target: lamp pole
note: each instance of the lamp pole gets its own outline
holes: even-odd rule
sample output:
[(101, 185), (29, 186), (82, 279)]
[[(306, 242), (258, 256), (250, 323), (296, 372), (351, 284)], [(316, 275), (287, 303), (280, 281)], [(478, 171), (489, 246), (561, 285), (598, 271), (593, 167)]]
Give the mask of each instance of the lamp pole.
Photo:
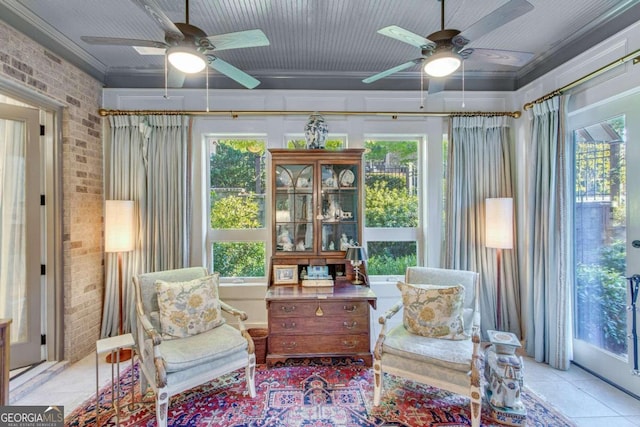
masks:
[(513, 249), (513, 198), (487, 198), (485, 201), (485, 244), (487, 248), (496, 248), (496, 264), (497, 269), (496, 274), (496, 329), (502, 330), (502, 301), (501, 280), (502, 270), (501, 265), (502, 249)]
[(502, 330), (501, 299), (501, 262), (502, 248), (496, 248), (497, 273), (496, 284), (497, 285), (496, 294), (496, 326), (498, 330)]

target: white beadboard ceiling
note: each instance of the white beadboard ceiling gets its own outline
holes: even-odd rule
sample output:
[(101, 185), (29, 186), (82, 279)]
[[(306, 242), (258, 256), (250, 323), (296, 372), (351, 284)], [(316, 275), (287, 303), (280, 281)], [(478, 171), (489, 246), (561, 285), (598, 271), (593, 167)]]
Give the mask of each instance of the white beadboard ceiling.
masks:
[[(417, 65), (371, 84), (361, 83), (362, 79), (420, 56), (419, 48), (376, 33), (382, 27), (396, 25), (420, 35), (426, 36), (440, 29), (440, 0), (190, 0), (189, 21), (210, 36), (257, 28), (263, 30), (270, 42), (270, 46), (220, 51), (217, 56), (261, 81), (258, 89), (317, 89), (420, 90), (420, 70)], [(0, 18), (101, 80), (106, 87), (164, 87), (164, 57), (140, 55), (131, 46), (92, 46), (80, 40), (81, 36), (117, 37), (164, 41), (164, 32), (133, 0), (0, 0)], [(519, 69), (469, 61), (465, 62), (465, 89), (470, 90), (514, 90), (640, 19), (640, 0), (529, 0), (535, 9), (469, 43), (470, 47), (521, 51), (534, 53), (533, 59)], [(445, 0), (445, 27), (462, 31), (509, 0)], [(156, 0), (158, 5), (173, 22), (185, 22), (185, 2), (178, 0)], [(210, 78), (211, 88), (241, 88), (236, 82), (212, 71)], [(184, 87), (203, 87), (204, 74), (187, 78)], [(461, 70), (446, 80), (446, 89), (459, 88)], [(629, 46), (633, 51), (640, 46)]]

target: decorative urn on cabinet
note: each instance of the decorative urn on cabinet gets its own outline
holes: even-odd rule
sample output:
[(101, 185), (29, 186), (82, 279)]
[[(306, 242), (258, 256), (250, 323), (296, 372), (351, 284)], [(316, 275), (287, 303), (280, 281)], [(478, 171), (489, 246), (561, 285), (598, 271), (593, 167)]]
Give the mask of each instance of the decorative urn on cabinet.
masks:
[(310, 115), (305, 126), (306, 149), (324, 149), (326, 140), (328, 135), (328, 127), (324, 117), (320, 114), (316, 112)]

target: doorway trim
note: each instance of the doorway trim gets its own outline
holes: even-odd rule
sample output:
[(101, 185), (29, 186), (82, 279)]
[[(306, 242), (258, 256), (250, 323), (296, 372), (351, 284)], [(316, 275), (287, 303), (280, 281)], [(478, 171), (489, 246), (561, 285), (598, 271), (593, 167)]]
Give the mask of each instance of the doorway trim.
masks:
[(40, 137), (41, 159), (42, 170), (41, 179), (41, 190), (44, 194), (45, 202), (41, 228), (43, 235), (41, 251), (41, 257), (46, 266), (46, 271), (42, 278), (41, 284), (43, 291), (42, 305), (44, 315), (41, 333), (46, 335), (47, 339), (42, 356), (48, 361), (64, 361), (64, 287), (63, 268), (64, 264), (63, 235), (63, 217), (62, 213), (63, 203), (62, 180), (62, 118), (65, 106), (64, 104), (27, 87), (0, 77), (0, 94), (29, 105), (40, 110), (40, 124), (45, 126), (45, 135)]
[[(631, 124), (637, 122), (638, 114), (634, 108), (635, 104), (640, 97), (640, 87), (597, 101), (592, 100), (591, 104), (569, 112), (567, 123), (567, 132), (572, 132), (577, 129), (591, 125), (619, 116), (624, 116), (626, 137), (625, 144), (625, 155), (627, 166), (627, 184), (631, 182), (628, 178), (632, 175), (630, 165), (636, 165), (640, 159), (640, 151), (637, 146), (640, 126)], [(613, 386), (637, 398), (640, 394), (640, 383), (637, 376), (631, 373), (631, 355), (628, 351), (628, 361), (624, 360), (606, 350), (574, 337), (573, 342), (573, 358), (572, 362)], [(637, 206), (638, 193), (634, 186), (627, 185), (626, 227), (626, 268), (625, 277), (638, 272), (638, 256), (637, 249), (632, 249), (631, 242), (633, 236), (637, 236), (640, 229), (637, 221), (632, 220), (632, 212), (633, 206)], [(575, 293), (575, 281), (572, 289)], [(628, 305), (628, 287), (626, 291)], [(627, 330), (631, 321), (627, 321)], [(578, 310), (574, 310), (574, 317)], [(572, 228), (576, 225), (572, 222)]]

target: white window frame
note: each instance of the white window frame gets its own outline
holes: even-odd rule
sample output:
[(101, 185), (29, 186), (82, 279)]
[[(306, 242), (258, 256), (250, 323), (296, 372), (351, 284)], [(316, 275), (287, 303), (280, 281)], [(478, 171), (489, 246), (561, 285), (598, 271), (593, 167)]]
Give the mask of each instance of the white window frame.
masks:
[[(418, 227), (396, 227), (392, 228), (376, 227), (367, 227), (363, 216), (363, 241), (360, 243), (366, 248), (369, 241), (416, 241), (416, 257), (418, 264), (422, 264), (421, 260), (424, 260), (424, 254), (426, 214), (425, 197), (426, 180), (427, 176), (426, 169), (426, 143), (427, 139), (426, 135), (410, 134), (365, 134), (363, 138), (363, 146), (368, 141), (402, 141), (413, 140), (417, 141), (418, 195)], [(403, 280), (405, 275), (381, 275), (369, 276), (372, 282), (386, 282), (395, 284), (399, 280)], [(366, 205), (362, 208), (366, 211)]]
[[(352, 117), (343, 122), (336, 122), (337, 131), (330, 133), (329, 138), (345, 138), (348, 148), (364, 148), (364, 140), (374, 139), (393, 140), (419, 139), (420, 143), (418, 147), (420, 178), (419, 198), (420, 202), (420, 227), (402, 236), (402, 240), (415, 240), (418, 244), (418, 265), (439, 266), (440, 261), (442, 212), (442, 137), (447, 128), (446, 121), (439, 117), (388, 121), (377, 118), (367, 119)], [(288, 138), (304, 134), (296, 130), (303, 128), (305, 118), (288, 119), (284, 117), (238, 121), (220, 117), (195, 119), (192, 133), (195, 143), (193, 147), (193, 191), (194, 203), (192, 215), (191, 265), (211, 265), (210, 249), (214, 236), (210, 233), (209, 210), (208, 180), (208, 137), (223, 138), (264, 138), (267, 142), (267, 148), (284, 148)], [(220, 237), (227, 241), (255, 241), (259, 239), (266, 242), (266, 265), (272, 254), (270, 224), (271, 218), (267, 208), (266, 229), (252, 229), (253, 237), (243, 238), (239, 233), (235, 235), (228, 229)], [(387, 239), (382, 229), (366, 229), (363, 224), (362, 244), (375, 240)], [(375, 277), (370, 281), (386, 283), (397, 280), (399, 276), (389, 277)], [(268, 175), (266, 186), (266, 203), (270, 204), (270, 178)], [(266, 278), (246, 278), (253, 283), (266, 283)], [(224, 278), (230, 283), (243, 283), (241, 278)], [(268, 156), (266, 170), (270, 174), (270, 160)], [(393, 229), (395, 236), (400, 236), (397, 229)], [(427, 182), (436, 183), (427, 187)]]
[(210, 217), (211, 213), (210, 176), (209, 161), (211, 153), (211, 141), (225, 139), (251, 139), (264, 140), (265, 150), (269, 148), (268, 137), (263, 133), (240, 134), (230, 133), (207, 133), (202, 135), (204, 148), (204, 163), (206, 168), (203, 174), (205, 198), (205, 203), (203, 211), (206, 222), (205, 255), (208, 268), (213, 267), (213, 254), (212, 247), (213, 243), (230, 242), (263, 242), (265, 247), (265, 277), (220, 277), (221, 283), (242, 283), (251, 282), (266, 283), (268, 271), (268, 260), (270, 256), (270, 235), (269, 231), (270, 217), (268, 213), (270, 205), (269, 189), (270, 175), (268, 162), (265, 162), (266, 173), (265, 192), (265, 226), (261, 228), (241, 229), (215, 229), (211, 227)]

